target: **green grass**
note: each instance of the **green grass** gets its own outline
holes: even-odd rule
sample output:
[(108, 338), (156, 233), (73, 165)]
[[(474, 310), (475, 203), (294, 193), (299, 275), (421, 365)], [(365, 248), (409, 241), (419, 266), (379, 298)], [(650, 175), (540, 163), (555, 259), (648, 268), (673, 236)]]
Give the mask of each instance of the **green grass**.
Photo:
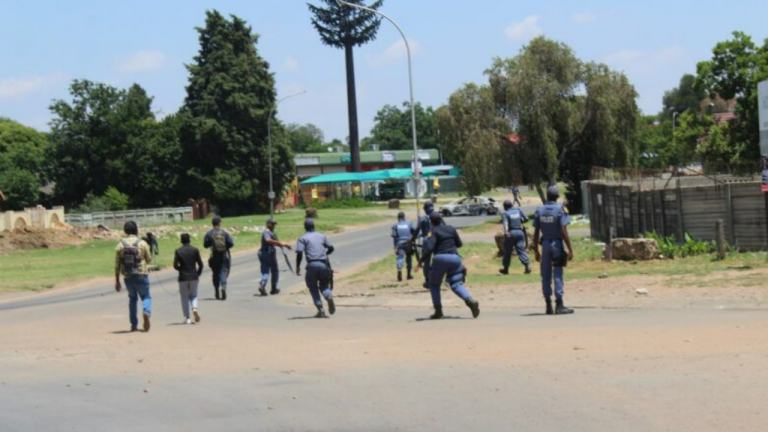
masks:
[[(117, 241), (99, 240), (79, 246), (52, 250), (45, 249), (37, 250), (18, 251), (0, 257), (0, 292), (25, 291), (39, 291), (51, 288), (57, 284), (85, 280), (97, 277), (112, 276), (114, 269), (114, 251)], [(344, 227), (374, 223), (392, 217), (383, 214), (382, 208), (364, 209), (332, 209), (320, 210), (319, 217), (316, 222), (318, 230), (328, 233), (338, 232)], [(174, 232), (159, 236), (160, 254), (154, 262), (164, 268), (172, 265), (173, 251), (179, 246), (178, 233), (187, 231), (193, 235), (192, 244), (202, 249), (203, 233), (210, 228), (210, 220), (197, 221), (174, 224)], [(251, 229), (263, 226), (270, 215), (252, 215), (232, 218), (224, 218), (223, 223), (224, 228), (238, 227), (238, 232), (233, 235), (236, 246), (234, 252), (258, 248), (261, 233), (253, 231), (243, 231), (242, 227)], [(277, 232), (281, 240), (293, 242), (303, 233), (304, 210), (297, 209), (288, 211), (275, 217), (278, 222)]]

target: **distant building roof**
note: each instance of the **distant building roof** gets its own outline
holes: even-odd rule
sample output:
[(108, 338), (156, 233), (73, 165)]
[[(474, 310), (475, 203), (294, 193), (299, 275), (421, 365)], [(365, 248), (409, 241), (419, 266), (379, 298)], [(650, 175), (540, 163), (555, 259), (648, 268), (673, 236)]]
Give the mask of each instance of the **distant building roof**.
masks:
[[(297, 154), (294, 159), (297, 166), (317, 166), (340, 165), (347, 165), (351, 163), (351, 158), (350, 153), (307, 153), (303, 154)], [(412, 160), (413, 150), (399, 150), (397, 151), (371, 151), (361, 152), (361, 163), (366, 164), (372, 164), (394, 162), (409, 162)], [(423, 161), (439, 161), (439, 152), (435, 149), (419, 150), (418, 154)]]
[(514, 134), (510, 134), (507, 136), (507, 140), (511, 143), (515, 145), (519, 145), (520, 143), (520, 138), (519, 134), (512, 133)]
[(732, 112), (726, 112), (722, 113), (717, 113), (713, 114), (713, 119), (716, 124), (721, 124), (732, 121), (738, 118), (737, 114)]

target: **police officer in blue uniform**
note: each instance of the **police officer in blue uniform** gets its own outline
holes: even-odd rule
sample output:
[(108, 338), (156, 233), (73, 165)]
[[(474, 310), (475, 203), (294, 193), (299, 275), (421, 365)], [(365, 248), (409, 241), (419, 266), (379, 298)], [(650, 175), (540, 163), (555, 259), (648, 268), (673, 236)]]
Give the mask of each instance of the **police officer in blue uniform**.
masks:
[(453, 292), (462, 299), (471, 311), (474, 318), (480, 315), (479, 302), (473, 299), (463, 284), (465, 276), (465, 269), (457, 250), (462, 247), (462, 242), (455, 228), (442, 222), (442, 216), (438, 213), (434, 212), (429, 216), (432, 227), (432, 235), (428, 238), (424, 247), (424, 254), (421, 258), (420, 265), (425, 265), (431, 261), (429, 284), (435, 313), (429, 319), (439, 319), (443, 318), (440, 288), (445, 277)]
[(502, 222), (504, 237), (504, 245), (503, 268), (498, 271), (502, 274), (507, 275), (511, 261), (513, 247), (517, 252), (520, 262), (525, 266), (525, 274), (531, 274), (530, 261), (526, 251), (527, 243), (527, 235), (524, 229), (523, 224), (529, 220), (522, 210), (513, 207), (513, 203), (508, 199), (503, 204), (505, 211), (502, 215)]
[[(573, 310), (565, 307), (563, 300), (564, 294), (564, 287), (563, 272), (567, 262), (573, 259), (573, 252), (567, 227), (570, 223), (570, 219), (563, 206), (557, 203), (559, 192), (557, 186), (549, 186), (547, 190), (547, 203), (537, 209), (534, 218), (534, 225), (535, 229), (534, 240), (536, 261), (541, 263), (542, 288), (546, 304), (546, 314), (572, 314)], [(553, 311), (551, 300), (552, 292), (552, 278), (554, 272), (556, 306)], [(538, 247), (541, 242), (541, 253)], [(564, 248), (567, 247), (567, 255)]]
[(412, 236), (413, 243), (415, 244), (417, 238), (421, 238), (421, 242), (423, 269), (423, 273), (425, 281), (422, 287), (429, 289), (429, 262), (424, 262), (423, 258), (426, 241), (430, 234), (431, 228), (430, 216), (434, 211), (434, 206), (431, 201), (427, 201), (424, 205), (423, 208), (425, 215), (419, 218), (416, 229)]
[(256, 295), (267, 296), (266, 286), (271, 274), (271, 289), (270, 294), (275, 295), (281, 293), (278, 287), (279, 275), (279, 271), (277, 253), (277, 248), (284, 247), (291, 251), (291, 247), (289, 244), (280, 242), (275, 230), (277, 223), (274, 219), (270, 218), (266, 224), (266, 229), (263, 233), (261, 239), (261, 246), (258, 255), (260, 266), (261, 278), (259, 288), (259, 294), (253, 294)]
[(406, 220), (404, 212), (399, 212), (397, 224), (393, 225), (391, 232), (394, 244), (394, 251), (397, 257), (397, 280), (402, 282), (402, 269), (405, 263), (407, 263), (407, 280), (413, 280), (412, 272), (413, 248), (412, 239), (415, 229), (411, 223)]
[(318, 311), (316, 318), (327, 318), (320, 295), (325, 298), (328, 304), (329, 313), (333, 315), (336, 310), (330, 287), (331, 270), (327, 263), (328, 257), (335, 249), (325, 235), (315, 231), (315, 222), (311, 219), (306, 219), (304, 225), (306, 233), (298, 240), (296, 248), (296, 275), (301, 276), (301, 262), (304, 255), (306, 255), (307, 260), (305, 281)]

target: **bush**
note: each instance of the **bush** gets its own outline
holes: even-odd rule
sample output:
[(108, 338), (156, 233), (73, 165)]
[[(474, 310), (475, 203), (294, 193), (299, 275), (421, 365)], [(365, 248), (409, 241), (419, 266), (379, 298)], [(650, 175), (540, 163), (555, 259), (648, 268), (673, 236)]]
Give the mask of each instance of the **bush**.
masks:
[(128, 209), (129, 197), (113, 187), (109, 187), (102, 196), (98, 197), (92, 194), (87, 195), (84, 202), (75, 212), (78, 213), (90, 213), (110, 211), (120, 211)]
[(660, 254), (667, 258), (672, 259), (679, 257), (682, 258), (712, 253), (715, 249), (714, 242), (696, 240), (687, 233), (685, 233), (684, 238), (685, 242), (680, 246), (673, 236), (665, 237), (655, 232), (650, 232), (645, 234), (646, 238), (656, 240), (659, 246), (659, 250)]
[(317, 209), (340, 209), (361, 208), (373, 206), (372, 204), (360, 197), (355, 197), (342, 200), (328, 200), (321, 202), (314, 199), (309, 205), (305, 205), (305, 208), (313, 207)]

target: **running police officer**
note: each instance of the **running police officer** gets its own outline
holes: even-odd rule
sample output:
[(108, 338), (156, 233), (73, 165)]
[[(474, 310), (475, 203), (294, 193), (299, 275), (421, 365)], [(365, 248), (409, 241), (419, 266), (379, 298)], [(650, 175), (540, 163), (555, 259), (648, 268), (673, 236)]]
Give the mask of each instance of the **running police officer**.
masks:
[(415, 229), (411, 223), (407, 221), (404, 212), (399, 212), (397, 224), (393, 225), (391, 232), (391, 237), (393, 238), (395, 255), (397, 256), (397, 280), (402, 282), (402, 269), (405, 261), (407, 266), (407, 279), (412, 280), (413, 243), (412, 239)]
[(296, 275), (301, 276), (300, 266), (304, 254), (307, 260), (305, 281), (318, 311), (316, 318), (327, 318), (320, 295), (325, 298), (331, 315), (335, 314), (335, 305), (330, 287), (331, 270), (327, 263), (328, 257), (335, 249), (325, 235), (315, 231), (315, 225), (313, 219), (306, 219), (304, 225), (306, 233), (298, 240), (296, 248)]
[(432, 235), (427, 239), (424, 249), (424, 254), (421, 258), (420, 265), (425, 265), (431, 261), (431, 269), (429, 283), (435, 313), (429, 319), (439, 319), (443, 317), (440, 288), (445, 277), (453, 292), (462, 299), (470, 309), (474, 318), (480, 315), (479, 302), (473, 299), (463, 284), (465, 275), (465, 270), (461, 258), (458, 253), (458, 248), (462, 248), (462, 243), (458, 233), (455, 228), (449, 225), (443, 224), (442, 217), (439, 213), (433, 212), (430, 217), (432, 228)]
[(429, 262), (423, 260), (424, 250), (427, 238), (429, 237), (431, 229), (430, 216), (434, 211), (434, 206), (431, 201), (427, 201), (423, 206), (424, 214), (418, 221), (416, 229), (412, 236), (412, 243), (415, 244), (417, 237), (421, 239), (422, 258), (423, 266), (423, 273), (425, 281), (422, 287), (429, 289), (429, 270), (430, 272)]
[[(546, 314), (572, 314), (573, 310), (565, 307), (563, 300), (564, 292), (563, 272), (567, 262), (573, 259), (573, 252), (567, 228), (570, 223), (570, 219), (563, 206), (557, 203), (559, 192), (557, 186), (549, 186), (547, 190), (547, 203), (537, 209), (534, 219), (535, 234), (534, 241), (536, 261), (541, 263), (542, 288), (546, 304)], [(551, 301), (553, 268), (556, 300), (556, 308), (553, 310)], [(540, 253), (539, 249), (540, 238), (542, 249)], [(563, 245), (567, 246), (567, 255)]]
[(530, 261), (526, 251), (527, 243), (527, 235), (524, 229), (523, 224), (529, 220), (520, 208), (514, 208), (513, 204), (510, 200), (506, 200), (503, 204), (505, 211), (502, 215), (503, 232), (505, 237), (504, 242), (503, 268), (498, 271), (502, 274), (507, 275), (511, 261), (513, 247), (516, 251), (519, 259), (525, 268), (525, 274), (531, 274)]
[(279, 275), (279, 269), (276, 248), (286, 248), (291, 251), (291, 247), (289, 244), (280, 242), (275, 231), (277, 223), (274, 219), (270, 218), (266, 224), (266, 229), (263, 233), (261, 239), (261, 247), (258, 254), (260, 265), (261, 278), (259, 288), (259, 294), (262, 296), (267, 296), (266, 286), (271, 274), (271, 289), (270, 294), (275, 295), (281, 293), (278, 287)]

